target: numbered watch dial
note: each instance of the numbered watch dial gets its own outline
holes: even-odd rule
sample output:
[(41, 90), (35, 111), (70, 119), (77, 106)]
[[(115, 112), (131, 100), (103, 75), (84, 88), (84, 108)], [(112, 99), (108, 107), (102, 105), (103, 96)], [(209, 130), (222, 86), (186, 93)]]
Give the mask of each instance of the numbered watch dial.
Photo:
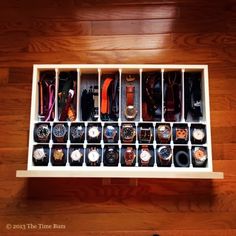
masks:
[(61, 124), (56, 124), (53, 129), (53, 135), (56, 137), (64, 137), (67, 131), (67, 127), (66, 129), (65, 125)]

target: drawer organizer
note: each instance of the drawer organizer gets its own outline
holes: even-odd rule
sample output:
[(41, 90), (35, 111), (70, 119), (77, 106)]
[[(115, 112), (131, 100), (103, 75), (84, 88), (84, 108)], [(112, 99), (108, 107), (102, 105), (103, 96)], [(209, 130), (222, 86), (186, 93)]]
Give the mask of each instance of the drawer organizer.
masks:
[(211, 143), (208, 79), (208, 65), (141, 65), (99, 64), (89, 65), (79, 64), (77, 65), (34, 65), (33, 76), (31, 113), (27, 170), (17, 170), (17, 177), (87, 177), (174, 178), (223, 178), (223, 173), (213, 171)]

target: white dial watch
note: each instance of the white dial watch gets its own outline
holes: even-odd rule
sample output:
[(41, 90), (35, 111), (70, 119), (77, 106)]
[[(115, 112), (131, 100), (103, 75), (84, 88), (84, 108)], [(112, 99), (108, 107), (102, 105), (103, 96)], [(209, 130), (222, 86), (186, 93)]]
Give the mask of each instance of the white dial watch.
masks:
[(89, 137), (92, 138), (98, 138), (100, 134), (99, 128), (97, 126), (93, 126), (89, 128), (88, 133)]
[(89, 160), (91, 165), (96, 165), (97, 161), (98, 162), (100, 155), (96, 148), (91, 148), (88, 154), (88, 158)]
[(194, 127), (192, 135), (195, 140), (198, 141), (202, 141), (204, 139), (205, 135), (205, 133), (203, 129), (195, 128)]
[(38, 161), (41, 160), (43, 160), (46, 156), (45, 152), (43, 148), (38, 148), (34, 150), (33, 155), (34, 159)]
[(81, 159), (83, 155), (80, 150), (81, 149), (78, 149), (71, 152), (71, 159), (74, 161), (80, 161), (80, 159)]

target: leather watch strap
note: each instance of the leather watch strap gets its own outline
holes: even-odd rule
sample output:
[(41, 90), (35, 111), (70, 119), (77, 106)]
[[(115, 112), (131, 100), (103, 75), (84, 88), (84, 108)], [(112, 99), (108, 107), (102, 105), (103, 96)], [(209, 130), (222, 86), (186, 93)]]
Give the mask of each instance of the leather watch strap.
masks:
[(109, 78), (105, 79), (105, 80), (103, 84), (102, 91), (101, 109), (101, 113), (103, 114), (105, 114), (109, 113), (109, 106), (108, 91), (110, 85), (113, 80), (112, 78)]
[(126, 88), (126, 102), (127, 106), (133, 106), (134, 104), (134, 99), (135, 87), (132, 85), (127, 85)]

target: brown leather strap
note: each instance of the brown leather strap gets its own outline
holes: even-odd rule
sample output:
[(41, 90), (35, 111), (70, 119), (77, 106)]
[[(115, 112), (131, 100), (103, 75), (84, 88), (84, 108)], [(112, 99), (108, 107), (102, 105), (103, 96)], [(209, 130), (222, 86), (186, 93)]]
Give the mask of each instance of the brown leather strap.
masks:
[(108, 93), (108, 89), (110, 85), (113, 80), (112, 78), (106, 78), (103, 84), (102, 91), (101, 107), (101, 112), (102, 114), (106, 114), (109, 113), (109, 106)]
[(134, 99), (135, 87), (132, 85), (127, 85), (126, 88), (126, 105), (129, 106), (133, 106), (134, 104)]

